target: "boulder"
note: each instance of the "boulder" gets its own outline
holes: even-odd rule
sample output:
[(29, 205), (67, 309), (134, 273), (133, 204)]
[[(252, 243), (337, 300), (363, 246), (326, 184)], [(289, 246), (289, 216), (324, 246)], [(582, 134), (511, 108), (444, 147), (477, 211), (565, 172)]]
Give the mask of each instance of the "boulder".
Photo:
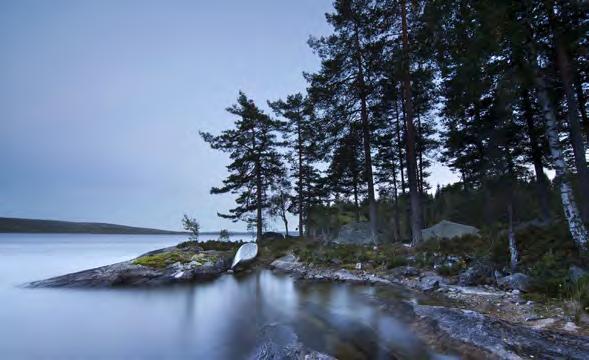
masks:
[(374, 240), (371, 235), (369, 222), (353, 222), (345, 225), (341, 227), (337, 237), (333, 242), (340, 244), (347, 244), (364, 245), (373, 244)]
[(441, 276), (438, 275), (432, 272), (425, 272), (420, 279), (419, 286), (418, 284), (419, 289), (425, 292), (433, 291), (437, 289), (442, 285), (447, 285), (447, 280)]
[(497, 279), (497, 285), (503, 289), (514, 290), (519, 290), (525, 292), (529, 290), (530, 286), (530, 277), (522, 273), (516, 273)]
[(299, 269), (303, 267), (303, 265), (293, 254), (289, 254), (279, 258), (273, 261), (270, 265), (271, 268), (281, 271), (288, 272), (293, 271)]
[(424, 240), (435, 239), (451, 239), (456, 237), (460, 237), (466, 235), (472, 235), (479, 236), (479, 229), (472, 226), (457, 223), (445, 220), (443, 220), (432, 227), (428, 228), (422, 230), (422, 236)]
[(466, 270), (459, 274), (459, 278), (458, 283), (462, 286), (471, 286), (489, 283), (493, 275), (493, 267), (487, 263), (483, 262), (475, 262)]

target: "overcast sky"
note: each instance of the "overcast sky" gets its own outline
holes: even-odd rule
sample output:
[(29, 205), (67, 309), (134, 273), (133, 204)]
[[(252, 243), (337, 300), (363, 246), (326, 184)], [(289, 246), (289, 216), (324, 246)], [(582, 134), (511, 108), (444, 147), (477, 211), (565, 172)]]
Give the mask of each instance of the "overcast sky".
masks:
[[(196, 217), (204, 229), (244, 230), (244, 224), (220, 219), (215, 214), (233, 207), (232, 195), (209, 195), (210, 186), (219, 185), (225, 174), (226, 156), (209, 149), (197, 135), (198, 130), (218, 132), (232, 125), (233, 118), (223, 110), (234, 102), (240, 89), (260, 104), (306, 88), (301, 72), (318, 69), (318, 60), (305, 43), (310, 36), (329, 33), (323, 14), (331, 9), (331, 0), (281, 0), (147, 1), (13, 0), (0, 3), (0, 216), (110, 222), (141, 226), (178, 229), (183, 212)], [(453, 179), (445, 168), (435, 167), (431, 183), (446, 183)]]

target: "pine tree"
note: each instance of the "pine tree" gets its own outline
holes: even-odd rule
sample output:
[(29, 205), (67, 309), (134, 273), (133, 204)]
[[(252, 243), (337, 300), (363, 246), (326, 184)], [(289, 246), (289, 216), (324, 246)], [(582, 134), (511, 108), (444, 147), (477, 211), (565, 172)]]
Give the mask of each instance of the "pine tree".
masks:
[(234, 220), (243, 220), (251, 224), (255, 223), (257, 238), (261, 238), (264, 226), (263, 211), (270, 207), (268, 196), (270, 190), (284, 175), (284, 170), (282, 164), (282, 157), (278, 150), (282, 144), (277, 138), (276, 133), (281, 126), (280, 122), (271, 118), (256, 106), (254, 102), (246, 97), (244, 93), (240, 92), (237, 103), (226, 109), (231, 114), (237, 116), (232, 129), (224, 130), (219, 136), (204, 132), (200, 132), (203, 139), (214, 149), (228, 153), (231, 161), (227, 168), (229, 174), (221, 187), (212, 187), (211, 194), (229, 193), (238, 194), (236, 201), (236, 207), (230, 210), (228, 214), (217, 214), (222, 217)]
[(377, 72), (374, 67), (381, 55), (381, 43), (373, 23), (377, 21), (374, 0), (336, 0), (334, 4), (335, 12), (327, 15), (327, 20), (333, 27), (334, 33), (329, 36), (310, 40), (310, 45), (322, 59), (322, 68), (318, 73), (307, 76), (315, 101), (328, 113), (336, 109), (340, 114), (345, 112), (345, 116), (331, 119), (340, 136), (348, 132), (342, 131), (356, 123), (360, 125), (363, 150), (365, 179), (367, 190), (370, 226), (373, 239), (376, 240), (377, 220), (372, 163), (372, 127), (370, 109), (370, 103), (374, 96), (374, 84)]
[(290, 162), (290, 173), (294, 181), (296, 194), (292, 201), (291, 212), (299, 216), (299, 236), (302, 237), (304, 233), (304, 226), (308, 208), (316, 201), (319, 172), (312, 166), (320, 159), (319, 150), (320, 132), (316, 131), (318, 125), (314, 115), (314, 111), (310, 101), (299, 93), (287, 97), (286, 101), (280, 100), (268, 103), (274, 112), (286, 120), (282, 129), (288, 151), (287, 158)]

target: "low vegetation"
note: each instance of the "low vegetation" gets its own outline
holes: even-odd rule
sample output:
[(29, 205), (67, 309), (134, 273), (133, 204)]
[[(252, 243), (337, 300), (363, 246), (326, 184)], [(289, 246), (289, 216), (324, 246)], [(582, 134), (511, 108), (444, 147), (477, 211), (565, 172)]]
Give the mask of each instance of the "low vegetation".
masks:
[(140, 265), (149, 267), (157, 269), (162, 269), (177, 262), (182, 263), (189, 263), (192, 259), (192, 254), (186, 252), (178, 251), (173, 251), (169, 252), (164, 252), (156, 254), (143, 256), (136, 259), (132, 262), (136, 265)]
[(228, 241), (211, 240), (204, 242), (200, 242), (192, 240), (179, 243), (176, 247), (180, 249), (186, 250), (205, 251), (209, 250), (224, 251), (235, 251), (245, 242), (241, 241), (230, 242)]
[[(209, 261), (216, 261), (220, 255), (214, 252), (219, 252), (226, 253), (228, 257), (233, 255), (244, 242), (228, 242), (212, 240), (205, 242), (201, 242), (190, 240), (178, 244), (175, 250), (162, 252), (139, 257), (133, 261), (134, 264), (146, 266), (157, 269), (162, 269), (177, 262), (182, 263), (188, 263), (194, 261), (198, 264), (203, 264)], [(203, 251), (212, 251), (212, 253), (203, 253)]]

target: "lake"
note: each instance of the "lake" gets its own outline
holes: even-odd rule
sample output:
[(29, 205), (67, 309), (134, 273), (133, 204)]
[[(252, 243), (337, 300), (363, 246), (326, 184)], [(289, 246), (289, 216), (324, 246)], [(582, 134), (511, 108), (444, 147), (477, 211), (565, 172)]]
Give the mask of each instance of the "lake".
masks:
[(291, 277), (265, 270), (223, 275), (215, 280), (198, 284), (145, 289), (31, 289), (18, 286), (27, 282), (130, 259), (148, 251), (176, 244), (187, 239), (184, 235), (134, 235), (35, 234), (0, 234), (0, 359), (246, 359), (251, 357), (264, 339), (269, 336), (279, 343), (294, 337), (309, 348), (345, 359), (376, 359), (428, 357), (426, 351), (401, 322), (371, 305), (368, 300), (376, 290), (371, 287), (324, 283), (295, 282)]

